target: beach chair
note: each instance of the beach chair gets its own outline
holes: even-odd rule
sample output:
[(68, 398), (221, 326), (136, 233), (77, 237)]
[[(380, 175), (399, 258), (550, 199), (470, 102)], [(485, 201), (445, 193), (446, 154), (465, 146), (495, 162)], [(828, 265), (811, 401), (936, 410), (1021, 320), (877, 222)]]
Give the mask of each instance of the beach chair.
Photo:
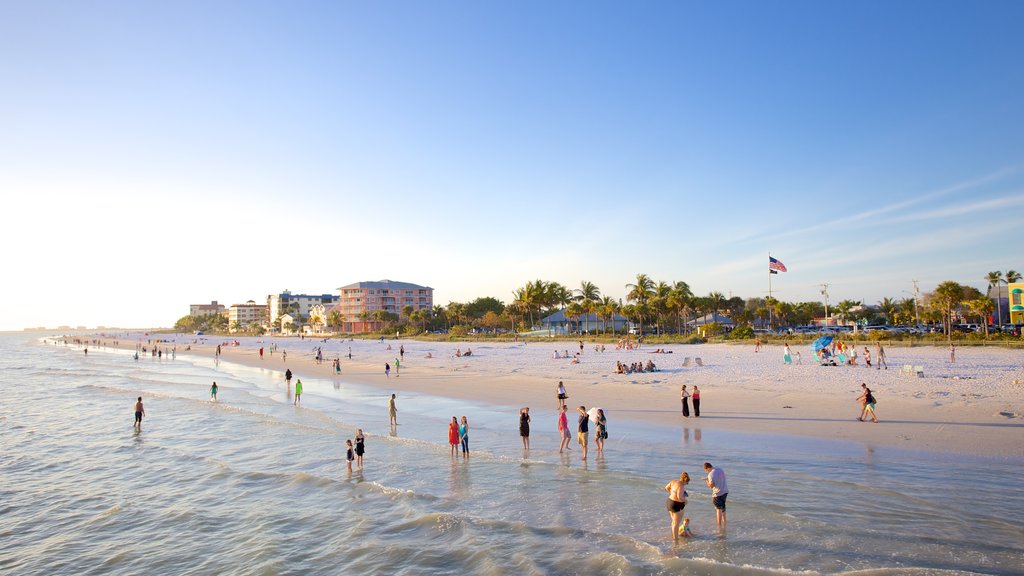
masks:
[(695, 357), (695, 362), (696, 366), (704, 367), (703, 366), (702, 359), (699, 357)]
[(685, 357), (683, 363), (682, 362), (682, 367), (689, 367), (690, 363), (690, 357)]
[(914, 374), (913, 367), (910, 365), (902, 365), (900, 372), (900, 376), (913, 376)]
[(924, 378), (924, 370), (923, 366), (913, 366), (913, 371), (916, 376), (920, 378)]

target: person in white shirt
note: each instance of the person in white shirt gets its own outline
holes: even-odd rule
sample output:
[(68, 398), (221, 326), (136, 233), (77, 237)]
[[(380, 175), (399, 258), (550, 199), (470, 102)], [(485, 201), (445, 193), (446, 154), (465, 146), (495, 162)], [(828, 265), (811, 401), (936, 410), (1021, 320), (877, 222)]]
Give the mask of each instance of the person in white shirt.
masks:
[(716, 510), (716, 516), (718, 527), (724, 529), (726, 525), (726, 500), (728, 493), (728, 489), (725, 474), (723, 470), (719, 468), (715, 468), (710, 462), (704, 462), (704, 469), (707, 473), (706, 483), (708, 487), (712, 489), (712, 497), (713, 504)]

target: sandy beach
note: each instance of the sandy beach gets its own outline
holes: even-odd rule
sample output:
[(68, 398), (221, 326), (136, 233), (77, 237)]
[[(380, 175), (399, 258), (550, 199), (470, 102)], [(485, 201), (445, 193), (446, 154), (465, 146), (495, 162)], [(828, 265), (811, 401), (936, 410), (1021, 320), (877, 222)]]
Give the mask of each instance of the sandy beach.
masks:
[[(379, 388), (383, 393), (410, 391), (505, 406), (513, 413), (521, 406), (555, 409), (557, 383), (564, 380), (571, 406), (604, 406), (611, 419), (624, 418), (668, 424), (681, 422), (680, 385), (699, 386), (702, 394), (701, 418), (690, 417), (689, 426), (849, 440), (874, 445), (995, 456), (1024, 457), (1024, 369), (1019, 351), (996, 348), (958, 348), (956, 362), (950, 363), (946, 347), (887, 347), (888, 369), (816, 366), (810, 349), (794, 347), (804, 357), (802, 365), (784, 365), (782, 346), (765, 346), (755, 354), (752, 344), (646, 345), (638, 350), (616, 350), (606, 344), (604, 353), (586, 341), (578, 365), (553, 355), (579, 352), (579, 341), (531, 339), (527, 344), (506, 342), (426, 342), (411, 340), (329, 340), (270, 337), (238, 337), (239, 346), (222, 345), (222, 359), (276, 371), (292, 370), (296, 377), (334, 378), (333, 359), (340, 358), (343, 380)], [(213, 356), (217, 344), (237, 339), (163, 334), (161, 348), (177, 347), (177, 353)], [(878, 400), (878, 424), (857, 421), (860, 383), (867, 383)], [(627, 363), (651, 360), (657, 365), (656, 373), (615, 374), (616, 361)], [(923, 366), (923, 378), (901, 374), (902, 365)], [(121, 348), (134, 348), (141, 336), (120, 339)], [(324, 363), (316, 364), (313, 353), (319, 345), (323, 350)], [(406, 351), (397, 374), (394, 367), (403, 346)], [(456, 357), (456, 352), (472, 348), (472, 356)], [(385, 362), (392, 365), (391, 377), (384, 376)], [(658, 347), (670, 353), (651, 353)], [(110, 336), (96, 336), (109, 343)]]

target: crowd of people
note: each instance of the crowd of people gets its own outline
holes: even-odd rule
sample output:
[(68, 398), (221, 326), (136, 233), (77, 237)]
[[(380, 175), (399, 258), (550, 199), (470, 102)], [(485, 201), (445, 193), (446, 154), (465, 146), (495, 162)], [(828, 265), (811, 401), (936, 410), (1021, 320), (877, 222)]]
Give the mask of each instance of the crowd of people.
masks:
[(647, 360), (647, 362), (640, 361), (627, 364), (617, 360), (615, 373), (619, 374), (625, 374), (651, 372), (658, 371), (657, 367), (652, 360)]

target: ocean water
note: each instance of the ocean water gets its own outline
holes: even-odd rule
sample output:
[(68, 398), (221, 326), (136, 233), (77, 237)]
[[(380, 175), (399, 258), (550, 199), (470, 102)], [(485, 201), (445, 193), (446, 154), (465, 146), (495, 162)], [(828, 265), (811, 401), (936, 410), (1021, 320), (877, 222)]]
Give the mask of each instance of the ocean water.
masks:
[[(132, 358), (130, 351), (42, 344), (37, 334), (0, 335), (0, 572), (6, 574), (745, 574), (1024, 574), (1024, 461), (874, 447), (856, 443), (699, 429), (693, 421), (670, 428), (619, 418), (611, 406), (605, 458), (582, 463), (577, 449), (559, 456), (554, 410), (533, 409), (532, 450), (524, 456), (517, 431), (517, 409), (407, 393), (398, 395), (399, 425), (393, 432), (387, 424), (386, 392), (340, 380), (304, 379), (302, 407), (295, 407), (280, 373), (182, 353), (176, 359)], [(697, 537), (673, 546), (669, 538), (663, 486), (685, 469), (693, 477), (687, 511)], [(717, 533), (709, 491), (700, 479), (705, 459), (726, 470), (730, 489), (727, 532)], [(452, 416), (469, 416), (471, 459), (450, 459), (446, 425)], [(364, 469), (346, 474), (343, 442), (359, 427), (368, 435)], [(140, 432), (132, 427), (134, 399), (143, 395), (147, 414)], [(220, 384), (220, 402), (209, 402), (209, 384)]]

